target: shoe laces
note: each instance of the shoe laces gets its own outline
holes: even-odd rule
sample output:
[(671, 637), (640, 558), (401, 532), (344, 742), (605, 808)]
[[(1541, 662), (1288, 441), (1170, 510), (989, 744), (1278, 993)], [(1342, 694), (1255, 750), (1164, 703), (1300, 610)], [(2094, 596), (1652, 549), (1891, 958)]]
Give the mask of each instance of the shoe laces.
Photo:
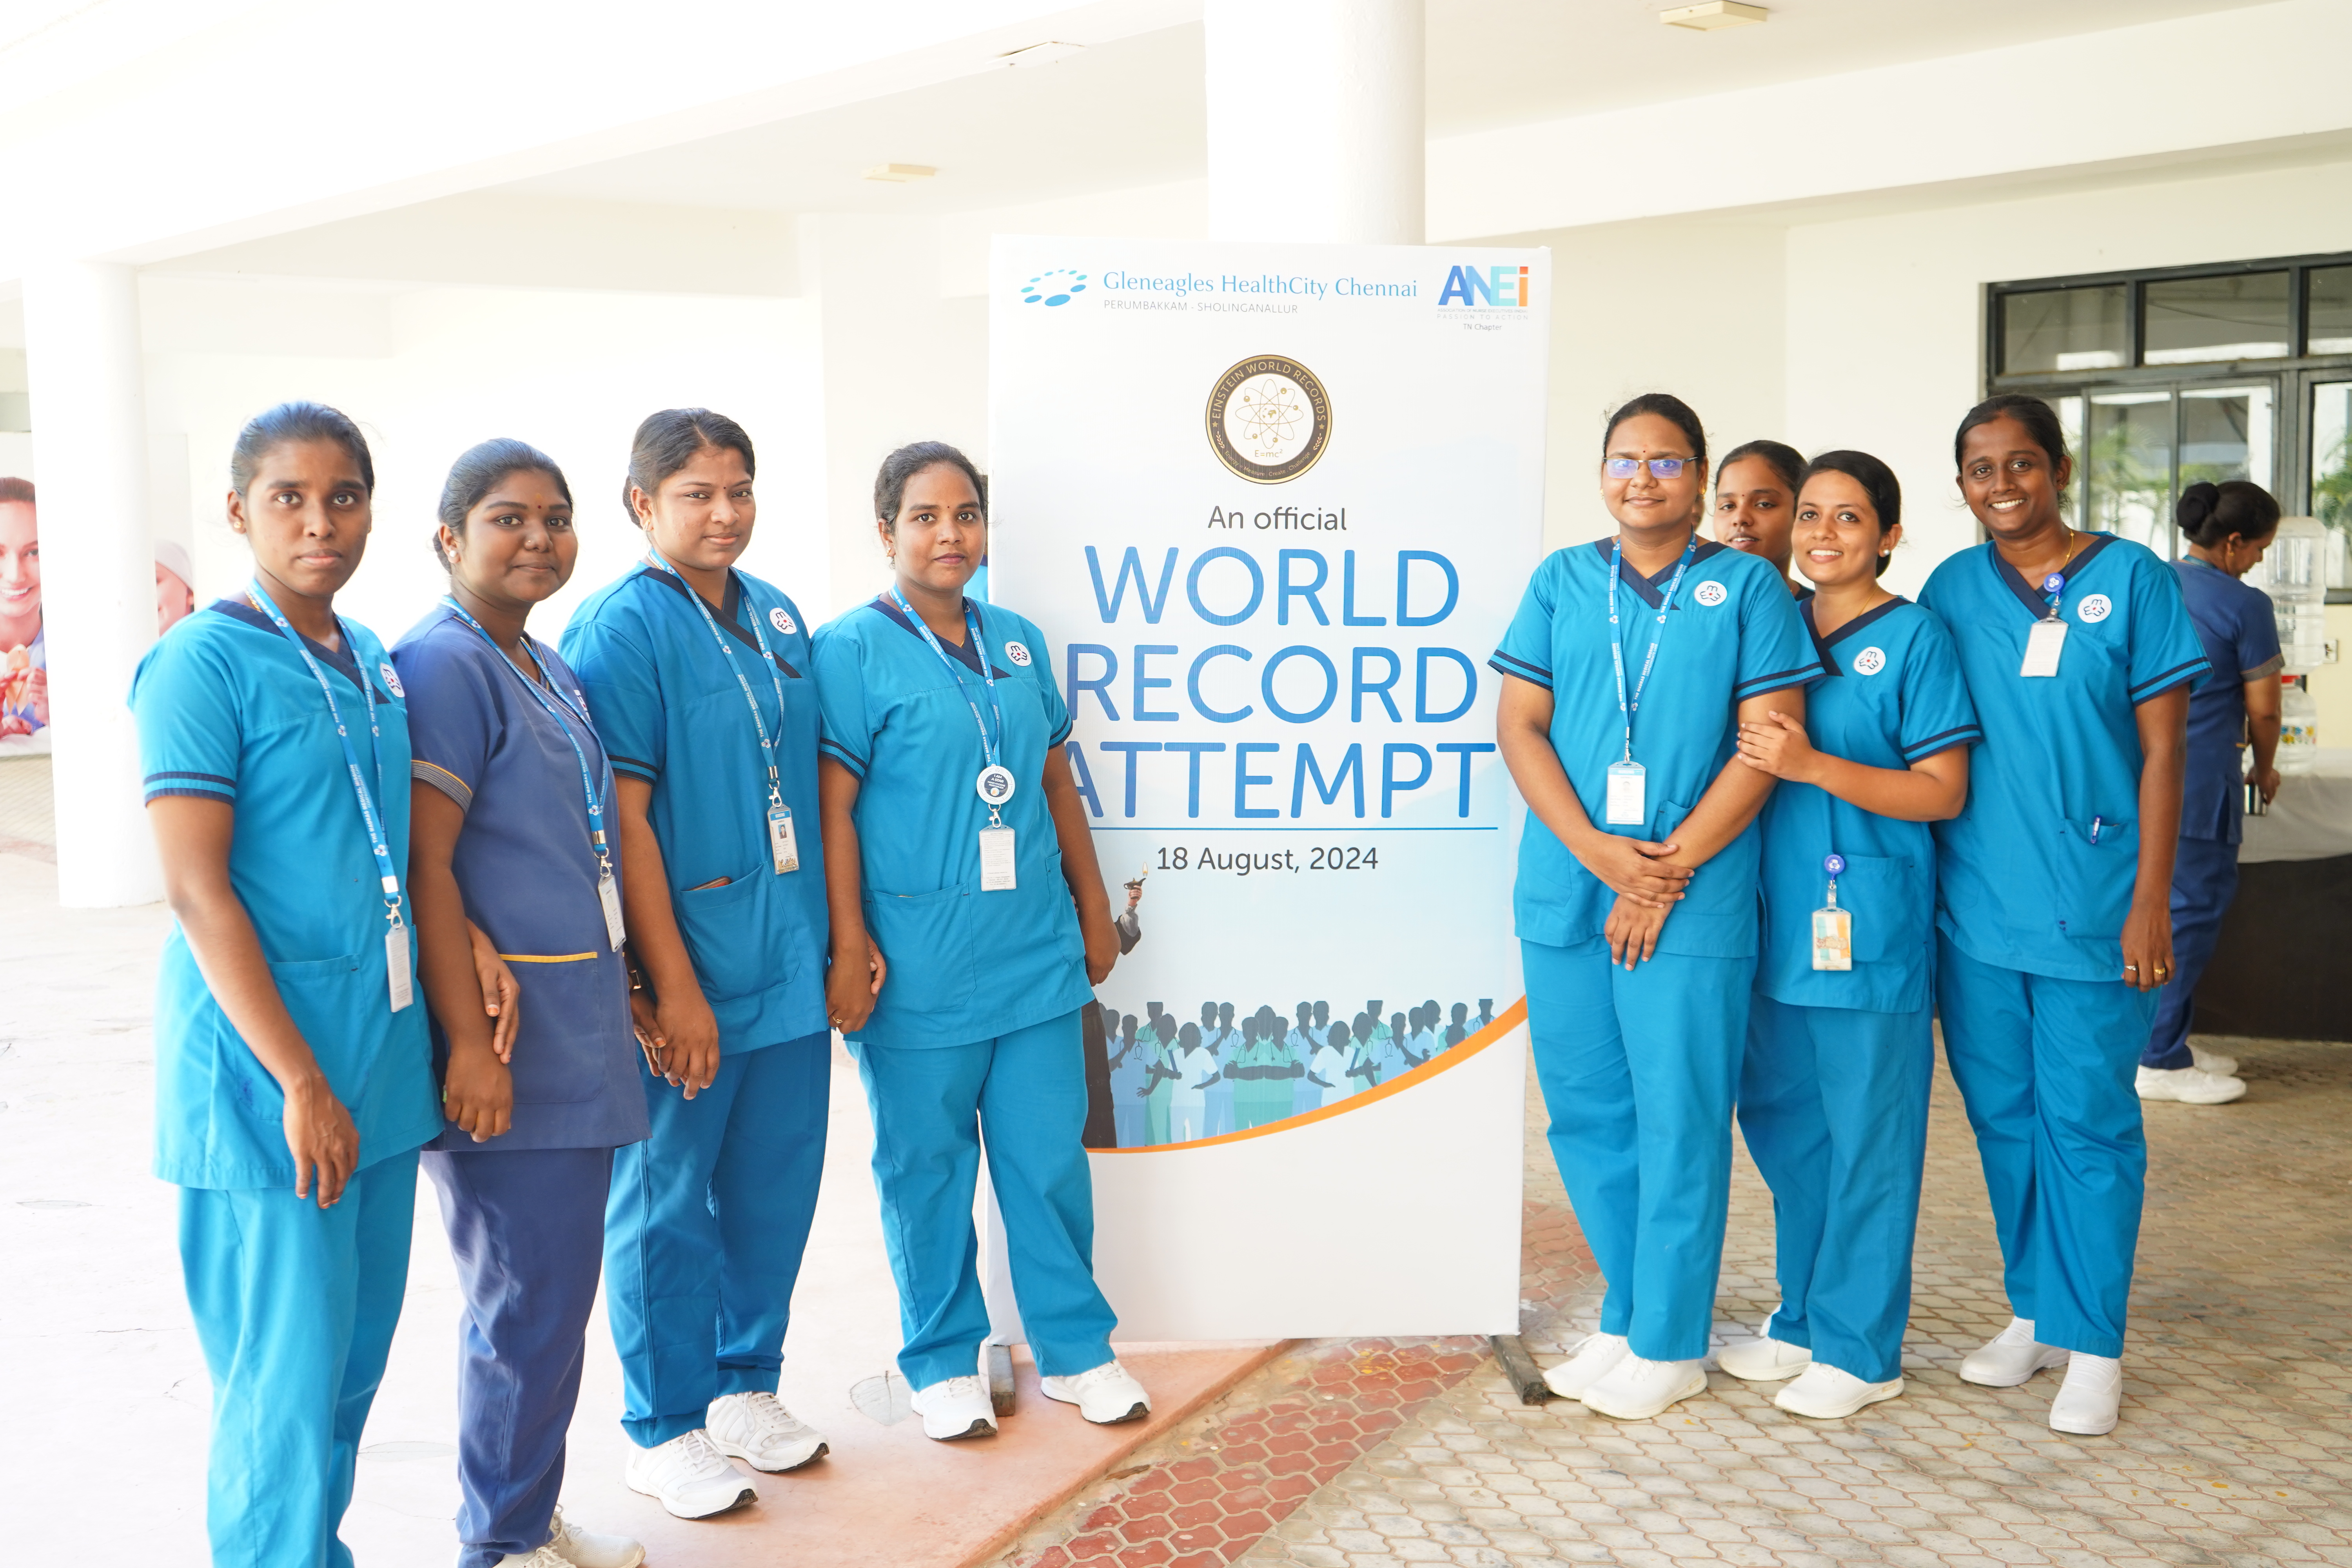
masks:
[(805, 1425), (793, 1416), (774, 1394), (760, 1390), (743, 1396), (743, 1405), (756, 1436), (762, 1440), (797, 1436), (806, 1431)]
[(1121, 1369), (1116, 1359), (1061, 1380), (1073, 1392), (1085, 1393), (1103, 1390), (1119, 1381)]
[(974, 1399), (985, 1396), (985, 1391), (977, 1373), (950, 1377), (942, 1382), (946, 1395), (950, 1399)]
[(711, 1474), (722, 1469), (732, 1469), (705, 1429), (697, 1428), (677, 1438), (675, 1463), (692, 1473)]

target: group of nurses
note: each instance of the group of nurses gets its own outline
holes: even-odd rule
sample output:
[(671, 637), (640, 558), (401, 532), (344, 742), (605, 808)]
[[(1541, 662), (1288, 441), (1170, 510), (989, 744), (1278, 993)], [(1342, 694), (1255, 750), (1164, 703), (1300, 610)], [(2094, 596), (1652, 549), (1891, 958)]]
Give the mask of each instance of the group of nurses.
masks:
[(984, 1359), (992, 1323), (977, 1274), (972, 1206), (983, 1143), (1004, 1227), (1013, 1292), (1046, 1397), (1077, 1405), (1088, 1421), (1123, 1422), (1149, 1413), (1148, 1395), (1109, 1350), (1114, 1315), (1093, 1279), (1091, 1182), (1081, 1139), (1087, 1110), (1080, 1015), (1120, 953), (1102, 877), (1063, 743), (1072, 728), (1043, 635), (1024, 616), (965, 596), (989, 542), (984, 488), (974, 466), (952, 447), (922, 442), (889, 455), (874, 487), (877, 537), (894, 574), (886, 592), (822, 628), (813, 652), (823, 711), (822, 810), (833, 963), (825, 1006), (856, 1057), (873, 1119), (873, 1169), (905, 1332), (898, 1361), (928, 1436), (948, 1441), (995, 1432)]
[(1529, 809), (1514, 899), (1537, 1070), (1551, 1117), (1549, 1139), (1576, 1214), (1609, 1285), (1599, 1331), (1546, 1377), (1554, 1392), (1620, 1419), (1645, 1419), (1703, 1389), (1731, 1165), (1730, 1126), (1758, 961), (1759, 816), (1773, 780), (1737, 759), (1739, 725), (1805, 717), (1805, 688), (1822, 675), (1821, 659), (1782, 578), (1764, 560), (1697, 537), (1706, 503), (1706, 449), (1699, 417), (1676, 397), (1648, 394), (1618, 409), (1603, 433), (1601, 497), (1618, 527), (1612, 537), (1556, 552), (1542, 563), (1491, 662), (1505, 678), (1497, 716), (1500, 750)]
[(1814, 590), (1799, 605), (1823, 667), (1801, 725), (1780, 712), (1742, 726), (1740, 760), (1779, 781), (1763, 814), (1761, 957), (1739, 1089), (1738, 1119), (1751, 1153), (1773, 1192), (1780, 1302), (1756, 1339), (1726, 1347), (1718, 1364), (1742, 1379), (1790, 1382), (1774, 1398), (1780, 1407), (1814, 1418), (1837, 1418), (1903, 1392), (1901, 1364), (1934, 1058), (1930, 984), (1935, 858), (1928, 823), (1954, 816), (1968, 796), (1968, 750), (1980, 736), (1950, 637), (1937, 618), (1878, 582), (1902, 533), (1900, 486), (1884, 462), (1859, 451), (1818, 456), (1802, 473), (1793, 516), (1794, 561)]

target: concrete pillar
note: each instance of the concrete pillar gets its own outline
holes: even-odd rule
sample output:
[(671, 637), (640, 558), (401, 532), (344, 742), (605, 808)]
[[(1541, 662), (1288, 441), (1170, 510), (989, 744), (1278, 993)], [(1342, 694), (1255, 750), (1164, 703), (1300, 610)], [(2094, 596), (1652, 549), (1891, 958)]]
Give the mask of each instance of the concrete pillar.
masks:
[(1210, 236), (1218, 239), (1419, 245), (1425, 240), (1424, 0), (1205, 0)]
[(23, 300), (42, 550), (44, 620), (49, 671), (59, 897), (66, 907), (110, 907), (153, 901), (162, 896), (161, 879), (144, 810), (136, 731), (125, 700), (137, 661), (157, 637), (150, 528), (142, 353), (136, 270), (127, 266), (68, 261), (49, 265), (26, 278)]

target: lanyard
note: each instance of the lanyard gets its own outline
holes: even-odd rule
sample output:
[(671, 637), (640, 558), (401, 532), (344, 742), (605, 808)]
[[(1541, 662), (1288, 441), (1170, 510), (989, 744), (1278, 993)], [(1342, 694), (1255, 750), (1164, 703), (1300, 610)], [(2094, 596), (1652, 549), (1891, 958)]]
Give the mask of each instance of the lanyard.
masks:
[(1696, 529), (1664, 594), (1641, 672), (1628, 698), (1616, 595), (1622, 562), (1622, 539), (1612, 540), (1607, 594), (1608, 616), (1619, 706), (1624, 721), (1623, 758), (1630, 763), (1633, 719), (1654, 663), (1666, 618), (1686, 568), (1695, 555), (1696, 542)]
[[(476, 618), (451, 596), (445, 596), (442, 604), (493, 647), (530, 696), (559, 726), (575, 753), (590, 826), (592, 846), (605, 877), (612, 874), (610, 853), (604, 820), (605, 795), (601, 795), (567, 715), (575, 715), (587, 724), (587, 717), (550, 679), (545, 686), (530, 679)], [(533, 652), (534, 663), (545, 676), (545, 666)]]
[[(370, 796), (354, 749), (330, 682), (300, 637), (256, 580), (248, 588), (249, 595), (289, 642), (319, 684), (332, 718), (379, 872), (388, 923), (396, 928), (402, 924), (400, 882), (387, 848), (386, 837), (374, 799)], [(377, 795), (383, 794), (383, 742), (376, 717), (373, 689), (362, 668), (358, 681), (364, 703), (374, 752)], [(345, 647), (357, 665), (358, 648), (348, 626), (336, 617), (336, 625)]]
[(993, 735), (965, 685), (956, 662), (947, 654), (928, 625), (913, 611), (894, 583), (890, 590), (895, 602), (948, 671), (971, 710), (982, 741), (985, 762), (992, 767), (999, 765), (1000, 742), (1004, 725), (987, 650), (972, 606), (968, 599), (963, 603), (967, 630), (976, 654), (996, 725)]
[[(656, 552), (648, 551), (651, 562), (677, 578), (713, 636), (745, 696), (766, 764), (771, 807), (783, 805), (773, 742), (769, 737), (755, 698), (725, 634), (721, 632), (701, 595)], [(749, 626), (769, 676), (779, 706), (780, 724), (783, 722), (785, 704), (782, 687), (755, 609), (747, 617)]]

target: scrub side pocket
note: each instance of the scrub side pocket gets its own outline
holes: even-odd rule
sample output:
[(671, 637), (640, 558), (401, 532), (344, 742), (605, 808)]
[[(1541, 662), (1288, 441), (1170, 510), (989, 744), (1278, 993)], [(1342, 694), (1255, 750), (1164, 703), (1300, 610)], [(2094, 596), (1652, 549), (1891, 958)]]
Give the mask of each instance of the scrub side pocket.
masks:
[(743, 870), (725, 885), (672, 891), (673, 909), (705, 996), (714, 1003), (759, 993), (775, 983), (775, 977), (763, 972), (765, 943), (756, 915), (754, 896), (759, 889), (759, 878), (772, 874), (764, 864)]
[[(373, 1044), (382, 1038), (382, 1030), (361, 1027), (369, 1007), (381, 1014), (387, 1009), (382, 949), (370, 953), (269, 964), (272, 979), (289, 1014), (336, 1097), (347, 1109), (358, 1106), (376, 1061)], [(283, 1093), (256, 1058), (255, 1067), (273, 1092)]]
[(512, 965), (521, 990), (522, 1037), (516, 1041), (510, 1068), (515, 1105), (573, 1104), (601, 1094), (614, 1054), (608, 1047), (614, 1031), (628, 1031), (625, 981), (621, 979), (617, 954), (593, 959), (554, 963), (525, 963)]
[[(971, 924), (970, 894), (959, 885), (927, 893), (902, 896), (869, 889), (863, 902), (868, 931), (889, 965), (878, 1003), (883, 1006), (915, 1014), (950, 1014), (969, 1005), (975, 983), (974, 946)], [(1002, 900), (1008, 894), (982, 895)]]
[[(1848, 856), (1846, 868), (1838, 879), (1838, 904), (1852, 912), (1853, 958), (1857, 964), (1924, 952), (1932, 919), (1932, 892), (1925, 869), (1904, 858)], [(1826, 877), (1811, 907), (1820, 908), (1826, 902)]]
[(2100, 940), (2119, 940), (2130, 907), (2137, 869), (2137, 825), (2099, 816), (2094, 843), (2092, 819), (2062, 822), (2057, 833), (2057, 850), (2052, 868), (2060, 928), (2070, 937)]

